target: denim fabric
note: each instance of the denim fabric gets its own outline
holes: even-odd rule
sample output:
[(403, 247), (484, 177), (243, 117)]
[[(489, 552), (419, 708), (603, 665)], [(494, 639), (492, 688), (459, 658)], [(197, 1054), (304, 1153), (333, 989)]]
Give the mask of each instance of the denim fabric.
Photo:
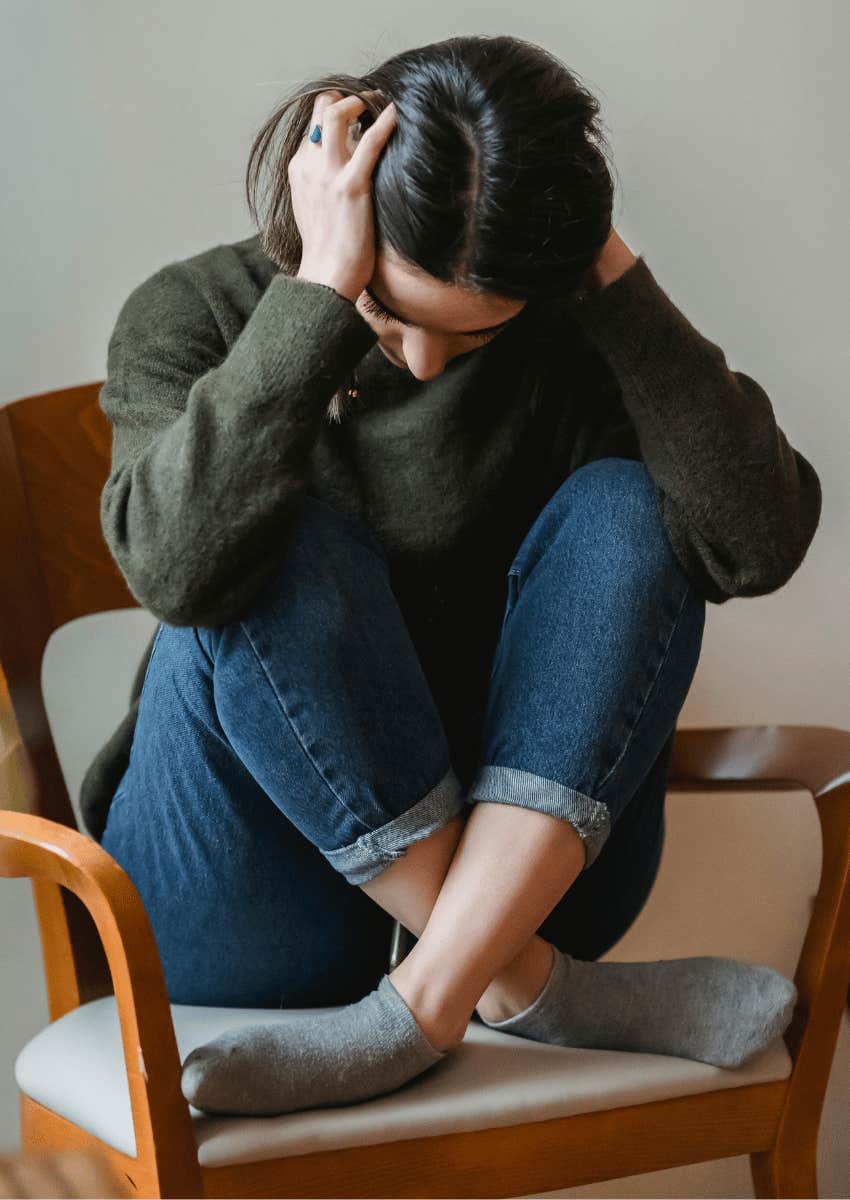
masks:
[(391, 583), (389, 564), (378, 539), (362, 522), (304, 494), (287, 532), (279, 571), (240, 619), (217, 628), (160, 626), (144, 683), (129, 766), (112, 801), (102, 844), (134, 881), (151, 919), (172, 1003), (291, 1007), (348, 1003), (368, 993), (386, 969), (392, 920), (355, 885), (372, 878), (417, 842), (482, 800), (531, 806), (572, 823), (586, 845), (586, 866), (539, 932), (576, 957), (596, 958), (614, 943), (634, 920), (652, 888), (663, 844), (665, 787), (675, 725), (699, 658), (705, 609), (670, 550), (645, 464), (606, 457), (574, 471), (542, 508), (511, 563), (501, 630), (494, 650), (472, 786), (456, 774), (443, 722)]
[(572, 822), (585, 844), (585, 871), (594, 863), (619, 818), (673, 730), (693, 678), (701, 647), (705, 604), (696, 595), (674, 556), (660, 522), (652, 479), (643, 462), (606, 457), (588, 464), (569, 477), (547, 502), (521, 544), (508, 573), (509, 588), (502, 630), (494, 658), (480, 753), (481, 766), (467, 795), (469, 804), (482, 800), (525, 805)]

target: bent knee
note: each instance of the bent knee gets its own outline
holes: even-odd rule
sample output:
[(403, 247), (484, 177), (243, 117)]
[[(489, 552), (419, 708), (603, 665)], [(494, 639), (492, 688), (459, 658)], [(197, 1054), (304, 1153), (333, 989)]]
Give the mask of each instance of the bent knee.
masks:
[(258, 621), (277, 624), (294, 620), (302, 624), (310, 620), (310, 613), (329, 633), (336, 627), (344, 628), (346, 615), (368, 603), (376, 588), (388, 588), (389, 566), (387, 557), (379, 538), (364, 522), (312, 496), (303, 495), (298, 497), (282, 531), (279, 560), (272, 574), (232, 624)]

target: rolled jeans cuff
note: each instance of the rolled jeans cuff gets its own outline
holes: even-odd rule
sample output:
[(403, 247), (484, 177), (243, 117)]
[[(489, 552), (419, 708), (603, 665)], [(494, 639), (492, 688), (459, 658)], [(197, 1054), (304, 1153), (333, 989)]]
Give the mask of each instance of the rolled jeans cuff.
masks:
[(353, 843), (336, 849), (320, 851), (330, 864), (352, 884), (359, 884), (372, 879), (393, 861), (402, 857), (410, 845), (423, 839), (440, 829), (456, 816), (465, 811), (463, 787), (454, 770), (451, 766), (439, 783), (420, 800), (398, 817), (378, 828), (362, 835)]
[(534, 809), (568, 821), (580, 836), (585, 846), (585, 870), (596, 860), (611, 831), (610, 811), (607, 805), (557, 781), (517, 768), (495, 765), (487, 765), (479, 769), (473, 780), (466, 799), (466, 803), (474, 803), (480, 800), (513, 804)]

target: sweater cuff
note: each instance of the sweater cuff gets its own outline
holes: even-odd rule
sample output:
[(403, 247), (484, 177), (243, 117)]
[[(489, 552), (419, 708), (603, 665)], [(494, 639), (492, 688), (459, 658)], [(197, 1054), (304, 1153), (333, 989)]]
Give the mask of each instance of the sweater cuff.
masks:
[(670, 388), (670, 358), (679, 344), (686, 344), (690, 358), (711, 346), (673, 303), (658, 283), (642, 255), (622, 275), (600, 291), (579, 293), (569, 304), (570, 314), (586, 336), (620, 378), (639, 375), (644, 384)]
[[(341, 294), (331, 285), (308, 280), (301, 280), (301, 282), (306, 282), (311, 283), (315, 286), (324, 288), (330, 291), (344, 300), (356, 310), (356, 302)], [(284, 272), (280, 272), (281, 274), (285, 274)]]
[(353, 303), (328, 286), (280, 272), (273, 277), (222, 366), (226, 371), (247, 372), (253, 377), (252, 382), (268, 395), (276, 395), (288, 384), (310, 380), (311, 390), (329, 396), (375, 343), (379, 337)]

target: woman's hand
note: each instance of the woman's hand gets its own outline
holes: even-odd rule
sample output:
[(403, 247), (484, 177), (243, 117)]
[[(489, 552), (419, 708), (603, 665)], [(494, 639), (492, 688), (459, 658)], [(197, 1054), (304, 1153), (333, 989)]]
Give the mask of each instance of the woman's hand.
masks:
[(583, 286), (590, 292), (600, 291), (622, 275), (636, 262), (637, 258), (612, 227), (608, 238), (597, 258), (582, 278)]
[(396, 109), (391, 102), (356, 142), (348, 131), (367, 104), (359, 95), (343, 97), (337, 90), (317, 95), (308, 132), (320, 122), (322, 137), (318, 144), (305, 137), (288, 166), (293, 213), (302, 241), (302, 254), (298, 277), (327, 285), (354, 302), (374, 274), (375, 260), (374, 221), (370, 187), (373, 168), (395, 125)]

